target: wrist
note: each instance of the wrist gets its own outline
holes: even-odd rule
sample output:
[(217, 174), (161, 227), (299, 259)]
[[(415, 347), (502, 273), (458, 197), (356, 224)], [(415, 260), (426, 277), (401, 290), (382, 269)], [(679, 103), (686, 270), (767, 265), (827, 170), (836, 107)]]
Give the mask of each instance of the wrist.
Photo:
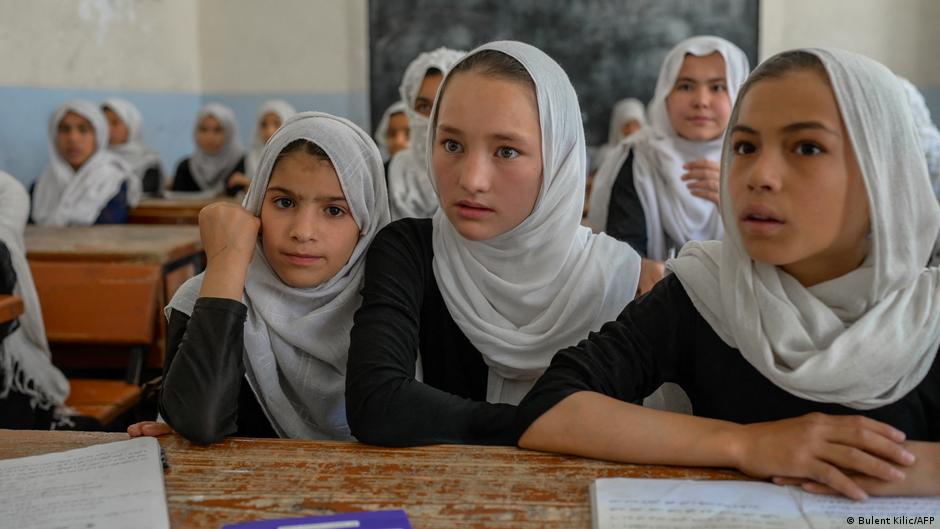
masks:
[(247, 274), (247, 268), (243, 265), (221, 261), (215, 261), (207, 264), (199, 297), (226, 298), (241, 301)]

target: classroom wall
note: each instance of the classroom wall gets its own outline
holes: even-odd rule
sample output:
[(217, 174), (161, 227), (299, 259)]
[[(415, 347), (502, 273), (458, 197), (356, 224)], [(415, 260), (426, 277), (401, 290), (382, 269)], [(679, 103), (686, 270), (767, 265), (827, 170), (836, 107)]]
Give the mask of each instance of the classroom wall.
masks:
[(940, 123), (940, 63), (937, 59), (937, 53), (940, 49), (940, 33), (936, 30), (940, 21), (940, 2), (931, 0), (761, 0), (760, 57), (764, 59), (780, 51), (797, 47), (820, 46), (832, 46), (859, 52), (882, 62), (898, 74), (907, 78), (924, 93), (934, 121)]
[(232, 106), (238, 116), (242, 143), (249, 146), (257, 105), (269, 98), (284, 98), (300, 110), (319, 110), (348, 117), (360, 125), (368, 125), (366, 0), (280, 0), (276, 3), (240, 0), (2, 0), (0, 9), (0, 167), (28, 185), (34, 181), (48, 161), (47, 120), (58, 104), (75, 97), (99, 101), (109, 97), (123, 97), (138, 105), (144, 117), (144, 138), (161, 154), (165, 171), (172, 171), (180, 159), (191, 152), (193, 118), (200, 105), (213, 100)]

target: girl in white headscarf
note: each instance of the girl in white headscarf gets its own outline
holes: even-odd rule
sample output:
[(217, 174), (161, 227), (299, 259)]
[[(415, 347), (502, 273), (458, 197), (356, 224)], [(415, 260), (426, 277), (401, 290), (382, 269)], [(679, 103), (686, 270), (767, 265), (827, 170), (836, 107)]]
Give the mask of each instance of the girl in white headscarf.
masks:
[(382, 154), (387, 167), (388, 161), (396, 154), (409, 146), (409, 125), (406, 111), (408, 107), (404, 102), (399, 100), (388, 107), (383, 114), (373, 136)]
[(234, 112), (229, 108), (217, 103), (209, 103), (198, 112), (194, 132), (196, 151), (189, 157), (185, 158), (178, 164), (172, 186), (173, 191), (203, 191), (218, 195), (224, 193), (234, 196), (241, 187), (228, 187), (228, 180), (235, 172), (245, 174), (245, 152), (239, 141), (237, 125)]
[(748, 61), (743, 51), (725, 39), (702, 35), (682, 41), (669, 52), (662, 65), (653, 98), (648, 106), (650, 126), (626, 139), (613, 149), (595, 175), (588, 221), (597, 230), (629, 243), (644, 257), (659, 262), (664, 261), (687, 241), (721, 239), (723, 231), (717, 208), (717, 181), (721, 139), (737, 90), (749, 71)]
[(918, 132), (922, 148), (925, 154), (929, 176), (936, 196), (940, 199), (940, 131), (934, 123), (923, 96), (917, 88), (907, 79), (899, 77), (907, 95), (916, 128)]
[(126, 221), (128, 209), (136, 205), (140, 197), (140, 181), (133, 177), (127, 165), (108, 150), (108, 127), (103, 114), (96, 104), (84, 100), (71, 100), (55, 111), (49, 120), (49, 164), (37, 180), (33, 189), (33, 207), (31, 215), (35, 224), (57, 226), (84, 226), (102, 223), (122, 223)]
[[(519, 408), (521, 446), (638, 463), (736, 467), (747, 474), (820, 492), (834, 490), (860, 500), (868, 494), (940, 494), (940, 426), (936, 420), (940, 413), (940, 269), (924, 267), (940, 225), (940, 218), (903, 88), (887, 68), (867, 58), (839, 50), (808, 49), (781, 53), (762, 64), (744, 85), (725, 136), (721, 170), (721, 214), (727, 231), (724, 241), (690, 242), (668, 266), (674, 272), (586, 341), (560, 353)], [(680, 384), (690, 395), (697, 418), (638, 407), (628, 403), (644, 396), (666, 380)]]
[(599, 147), (595, 155), (596, 162), (592, 163), (592, 169), (599, 167), (607, 156), (626, 138), (646, 126), (645, 107), (640, 100), (633, 98), (625, 98), (617, 102), (614, 106), (610, 116), (608, 139), (607, 143)]
[(0, 427), (22, 429), (48, 429), (53, 421), (55, 408), (63, 405), (69, 391), (68, 381), (52, 363), (43, 323), (39, 301), (25, 254), (23, 234), (29, 211), (29, 197), (22, 185), (8, 173), (0, 172), (0, 294), (14, 294), (22, 300), (25, 312), (12, 324), (0, 324)]
[(542, 51), (521, 42), (501, 41), (487, 44), (466, 55), (445, 78), (432, 114), (428, 148), (433, 153), (429, 169), (441, 205), (433, 219), (402, 219), (386, 227), (370, 248), (361, 307), (351, 337), (347, 386), (348, 415), (353, 434), (361, 441), (386, 445), (410, 445), (445, 442), (487, 444), (512, 444), (514, 408), (559, 347), (575, 344), (616, 314), (633, 298), (638, 280), (640, 258), (628, 245), (580, 226), (586, 168), (584, 136), (576, 93), (563, 69)]
[[(369, 135), (347, 120), (316, 112), (304, 112), (289, 118), (267, 143), (259, 159), (259, 172), (241, 206), (223, 202), (210, 205), (200, 213), (200, 229), (209, 260), (205, 272), (183, 284), (165, 311), (168, 318), (167, 356), (160, 406), (161, 416), (180, 434), (196, 443), (211, 443), (229, 435), (351, 440), (344, 407), (344, 383), (349, 335), (354, 312), (359, 307), (365, 251), (378, 230), (388, 223), (387, 198), (379, 153)], [(153, 435), (167, 431), (153, 424), (136, 426), (132, 434)]]
[(465, 52), (443, 48), (420, 54), (406, 69), (399, 90), (409, 123), (410, 145), (394, 156), (388, 166), (388, 180), (390, 207), (393, 220), (410, 217), (417, 218), (431, 217), (438, 208), (437, 198), (428, 177), (427, 166), (428, 153), (427, 148), (428, 120), (437, 91), (444, 76)]
[(252, 139), (251, 146), (246, 156), (246, 173), (233, 175), (229, 180), (229, 187), (237, 186), (247, 188), (255, 174), (257, 174), (261, 153), (266, 143), (286, 120), (296, 113), (294, 107), (284, 100), (275, 99), (264, 102), (258, 109), (256, 115), (256, 133)]
[(123, 160), (141, 184), (142, 191), (146, 193), (156, 193), (162, 188), (163, 175), (159, 155), (142, 140), (142, 116), (138, 108), (128, 101), (116, 97), (105, 101), (102, 105), (102, 109), (109, 126), (109, 150)]

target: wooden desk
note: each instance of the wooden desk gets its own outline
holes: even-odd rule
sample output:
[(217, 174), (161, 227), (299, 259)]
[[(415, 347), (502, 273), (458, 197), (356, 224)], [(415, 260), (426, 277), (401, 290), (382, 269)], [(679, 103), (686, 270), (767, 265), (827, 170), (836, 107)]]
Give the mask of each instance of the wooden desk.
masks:
[[(349, 443), (279, 440), (231, 439), (209, 447), (195, 447), (176, 435), (159, 438), (171, 467), (164, 476), (172, 528), (219, 528), (222, 524), (269, 518), (281, 518), (378, 509), (404, 508), (416, 529), (462, 528), (515, 529), (555, 528), (590, 529), (589, 484), (596, 478), (611, 477), (714, 479), (747, 479), (733, 471), (614, 464), (580, 458), (536, 453), (513, 448), (443, 445), (411, 449), (389, 449)], [(44, 453), (126, 439), (127, 435), (77, 432), (27, 432), (0, 430), (0, 459)]]
[(23, 310), (24, 310), (22, 301), (19, 297), (11, 295), (0, 295), (0, 324), (11, 321), (23, 314)]
[[(179, 226), (100, 225), (101, 226), (59, 228), (27, 226), (25, 236), (27, 255), (42, 307), (46, 330), (57, 364), (67, 367), (128, 367), (128, 382), (137, 383), (144, 358), (144, 349), (149, 350), (148, 363), (151, 367), (161, 367), (163, 362), (163, 338), (166, 324), (161, 311), (178, 287), (202, 267), (202, 246), (197, 226)], [(126, 352), (120, 355), (108, 350), (97, 356), (84, 351), (79, 354), (60, 354), (64, 349), (56, 345), (122, 346)], [(135, 346), (128, 366), (126, 346)]]
[(201, 209), (209, 204), (220, 201), (239, 203), (241, 201), (233, 197), (221, 196), (223, 197), (180, 199), (149, 199), (143, 200), (135, 207), (129, 210), (128, 222), (132, 224), (155, 224), (198, 225), (198, 215)]

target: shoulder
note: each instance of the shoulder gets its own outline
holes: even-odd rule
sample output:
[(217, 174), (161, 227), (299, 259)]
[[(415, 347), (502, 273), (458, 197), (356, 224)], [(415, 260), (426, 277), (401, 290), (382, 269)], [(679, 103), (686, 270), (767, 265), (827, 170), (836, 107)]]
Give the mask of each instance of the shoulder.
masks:
[(423, 247), (431, 245), (433, 229), (432, 219), (428, 218), (404, 218), (392, 222), (385, 226), (376, 236), (372, 244), (372, 248), (378, 245), (399, 245), (403, 244)]

